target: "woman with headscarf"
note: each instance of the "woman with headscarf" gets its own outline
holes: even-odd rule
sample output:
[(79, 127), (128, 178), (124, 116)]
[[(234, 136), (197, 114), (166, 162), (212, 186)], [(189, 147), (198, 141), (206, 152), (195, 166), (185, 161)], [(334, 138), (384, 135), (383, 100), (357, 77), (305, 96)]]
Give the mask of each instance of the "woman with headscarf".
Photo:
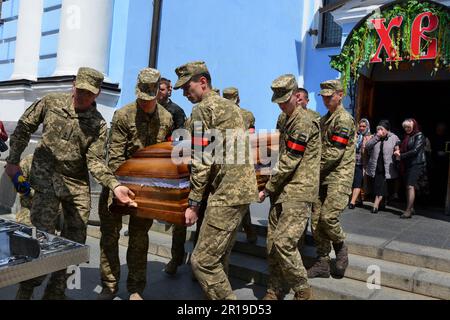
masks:
[(354, 177), (353, 184), (352, 188), (353, 188), (352, 196), (350, 202), (348, 206), (349, 209), (354, 209), (358, 198), (361, 192), (363, 185), (364, 177), (367, 165), (367, 154), (365, 150), (366, 144), (372, 137), (370, 130), (370, 122), (364, 118), (359, 121), (359, 127), (357, 132), (356, 145), (356, 161)]
[(421, 131), (420, 133), (419, 125), (415, 119), (410, 118), (405, 120), (402, 125), (405, 131), (405, 135), (398, 151), (397, 149), (394, 154), (397, 160), (401, 160), (401, 170), (405, 180), (407, 201), (406, 211), (401, 216), (401, 218), (411, 218), (414, 213), (415, 190), (418, 186), (418, 181), (424, 173), (426, 165), (425, 144), (425, 137)]
[(371, 212), (375, 214), (378, 213), (379, 206), (384, 197), (387, 196), (387, 180), (398, 178), (398, 172), (394, 162), (394, 149), (400, 140), (394, 133), (390, 132), (390, 124), (388, 120), (381, 120), (377, 127), (377, 131), (373, 138), (367, 142), (366, 149), (370, 154), (370, 156), (367, 167), (367, 175), (372, 179), (373, 192), (375, 196), (374, 204)]

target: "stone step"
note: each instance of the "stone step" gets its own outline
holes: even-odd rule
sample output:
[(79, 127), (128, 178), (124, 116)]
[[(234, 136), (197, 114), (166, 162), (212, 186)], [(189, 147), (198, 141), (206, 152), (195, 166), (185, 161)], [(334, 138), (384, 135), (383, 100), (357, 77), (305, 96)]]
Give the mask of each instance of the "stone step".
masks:
[[(336, 279), (331, 277), (327, 279), (321, 278), (309, 279), (309, 283), (313, 289), (314, 299), (319, 300), (433, 300), (436, 298), (382, 286), (378, 289), (370, 289), (365, 281), (360, 281), (348, 278)], [(230, 260), (230, 276), (236, 277), (245, 281), (253, 282), (262, 285), (267, 285), (268, 275), (268, 269), (266, 261), (260, 258), (250, 256), (237, 253), (232, 253)]]
[[(445, 273), (423, 268), (414, 267), (377, 259), (350, 254), (349, 259), (350, 263), (343, 281), (351, 280), (361, 282), (365, 285), (367, 280), (374, 270), (380, 270), (382, 291), (390, 293), (388, 289), (404, 291), (408, 293), (421, 295), (444, 299), (450, 299), (450, 275)], [(234, 250), (230, 259), (230, 275), (259, 284), (266, 285), (268, 272), (266, 258)], [(154, 231), (150, 231), (150, 238), (149, 253), (168, 258), (170, 258), (171, 238), (169, 235)], [(302, 251), (302, 254), (305, 265), (310, 265), (315, 254), (315, 248), (306, 245)], [(191, 241), (186, 241), (186, 261), (188, 261), (193, 248)], [(100, 234), (98, 228), (93, 227), (89, 227), (88, 234), (94, 237), (99, 237)], [(126, 246), (128, 241), (127, 237), (121, 236), (120, 244)], [(237, 238), (245, 239), (245, 234), (239, 234)], [(321, 284), (322, 279), (311, 279)], [(261, 244), (254, 247), (261, 249)], [(263, 242), (262, 238), (257, 241)]]
[[(394, 240), (394, 241), (373, 237), (348, 233), (346, 241), (350, 253), (357, 255), (418, 267), (430, 269), (437, 271), (450, 273), (450, 250), (443, 249), (402, 242)], [(267, 227), (260, 225), (255, 225), (258, 233), (258, 239), (256, 244), (248, 244), (244, 232), (239, 232), (234, 249), (235, 251), (263, 258), (266, 257), (266, 239)], [(152, 231), (159, 232), (168, 235), (172, 234), (170, 226), (156, 221), (152, 227)], [(312, 246), (314, 242), (311, 234), (308, 230), (305, 240), (305, 244)], [(195, 228), (190, 227), (187, 232), (187, 239), (192, 240), (195, 232)]]

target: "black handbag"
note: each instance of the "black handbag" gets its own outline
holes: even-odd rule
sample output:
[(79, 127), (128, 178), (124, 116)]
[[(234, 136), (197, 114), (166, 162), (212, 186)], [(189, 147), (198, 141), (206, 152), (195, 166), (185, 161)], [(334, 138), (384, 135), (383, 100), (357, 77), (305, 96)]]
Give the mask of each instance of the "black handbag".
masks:
[(0, 139), (0, 152), (4, 152), (8, 150), (8, 146), (7, 145), (4, 141)]

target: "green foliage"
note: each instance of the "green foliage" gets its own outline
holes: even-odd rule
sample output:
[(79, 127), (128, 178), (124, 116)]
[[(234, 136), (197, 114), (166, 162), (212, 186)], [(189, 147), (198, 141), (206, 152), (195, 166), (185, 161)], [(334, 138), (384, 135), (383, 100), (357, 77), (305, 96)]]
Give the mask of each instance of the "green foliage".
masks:
[[(412, 24), (416, 16), (424, 12), (431, 12), (439, 17), (439, 27), (433, 32), (426, 35), (438, 39), (438, 52), (435, 61), (434, 73), (439, 69), (450, 69), (450, 15), (448, 10), (444, 10), (433, 3), (413, 0), (408, 1), (400, 1), (395, 5), (389, 9), (381, 12), (381, 16), (375, 13), (362, 25), (353, 31), (350, 38), (346, 43), (342, 50), (340, 55), (333, 57), (330, 63), (331, 67), (341, 72), (341, 79), (345, 88), (347, 88), (351, 81), (356, 81), (359, 76), (359, 71), (361, 67), (368, 65), (369, 61), (374, 57), (379, 44), (379, 37), (375, 29), (370, 21), (376, 18), (386, 18), (385, 25), (395, 17), (399, 16), (403, 16), (403, 22), (401, 28), (393, 28), (390, 35), (398, 56), (404, 61), (413, 60), (411, 49), (411, 34)], [(421, 40), (421, 51), (426, 51), (430, 43)], [(383, 49), (381, 56), (384, 62), (388, 56)], [(399, 63), (398, 61), (392, 63), (398, 69)], [(388, 68), (392, 70), (392, 64)]]

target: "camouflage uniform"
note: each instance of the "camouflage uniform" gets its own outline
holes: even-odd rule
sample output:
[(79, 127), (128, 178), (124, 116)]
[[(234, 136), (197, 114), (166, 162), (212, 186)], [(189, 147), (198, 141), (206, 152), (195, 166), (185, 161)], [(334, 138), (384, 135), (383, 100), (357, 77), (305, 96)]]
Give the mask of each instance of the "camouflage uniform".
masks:
[[(203, 132), (212, 129), (219, 130), (225, 139), (225, 129), (235, 129), (234, 134), (238, 131), (245, 131), (244, 123), (238, 107), (229, 101), (222, 98), (211, 90), (203, 94), (202, 101), (193, 108), (190, 131), (192, 132), (194, 150), (191, 177), (191, 191), (189, 197), (189, 203), (201, 203), (208, 188), (210, 188), (207, 207), (203, 223), (201, 227), (198, 241), (191, 258), (192, 269), (204, 292), (209, 299), (236, 299), (227, 276), (228, 260), (231, 249), (234, 243), (238, 228), (251, 202), (257, 200), (257, 191), (256, 178), (249, 154), (245, 156), (246, 164), (235, 164), (210, 162), (206, 151), (200, 154), (208, 159), (203, 161), (197, 158), (196, 149), (205, 147), (211, 141), (206, 141)], [(189, 82), (194, 75), (209, 73), (204, 62), (192, 62), (177, 68), (178, 80), (174, 88), (177, 89)], [(229, 154), (226, 142), (219, 140), (218, 142), (224, 145), (224, 160)], [(237, 136), (233, 136), (233, 141), (237, 143)], [(235, 158), (237, 154), (236, 147), (234, 153)], [(246, 139), (247, 145), (250, 140)]]
[[(30, 217), (30, 213), (34, 194), (34, 191), (31, 187), (30, 192), (27, 196), (19, 193), (20, 201), (20, 211), (16, 215), (16, 221), (20, 223), (28, 225), (32, 225)], [(29, 154), (24, 158), (20, 161), (19, 166), (25, 178), (29, 179), (33, 158), (33, 154)], [(56, 219), (55, 224), (55, 228), (59, 231), (63, 230), (61, 228), (62, 207), (60, 206), (58, 211), (58, 215), (59, 219)]]
[[(255, 132), (255, 118), (253, 113), (241, 107), (239, 103), (240, 103), (239, 92), (237, 88), (233, 87), (223, 89), (223, 97), (233, 102), (240, 108), (241, 114), (243, 118), (245, 127), (249, 130), (250, 134)], [(256, 243), (257, 239), (257, 234), (255, 228), (251, 222), (251, 214), (249, 209), (247, 213), (244, 217), (242, 222), (242, 226), (247, 236), (247, 241), (251, 243)]]
[[(32, 225), (30, 217), (30, 212), (32, 203), (32, 199), (34, 195), (34, 191), (35, 190), (31, 189), (29, 194), (26, 196), (22, 194), (19, 194), (20, 200), (20, 206), (21, 206), (20, 210), (16, 215), (16, 221), (20, 223), (28, 225)], [(25, 156), (20, 162), (19, 165), (23, 174), (25, 178), (29, 179), (33, 156), (32, 154)]]
[[(353, 117), (347, 112), (341, 104), (333, 113), (329, 112), (321, 118), (322, 148), (319, 200), (315, 205), (312, 223), (313, 234), (317, 250), (318, 259), (317, 263), (321, 264), (329, 263), (329, 254), (331, 251), (331, 241), (337, 254), (341, 251), (342, 258), (347, 259), (347, 249), (344, 244), (345, 235), (339, 222), (339, 217), (347, 205), (353, 180), (355, 161), (355, 125)], [(321, 84), (321, 95), (329, 96), (338, 90), (343, 90), (340, 82), (336, 80), (331, 80)], [(315, 271), (311, 271), (308, 275), (312, 276)], [(337, 257), (337, 269), (338, 267), (338, 261), (341, 257)]]
[[(85, 243), (87, 224), (90, 211), (90, 192), (89, 171), (96, 180), (104, 186), (113, 190), (120, 184), (104, 163), (103, 152), (106, 139), (107, 126), (105, 121), (94, 105), (85, 112), (76, 112), (71, 94), (63, 94), (59, 93), (48, 95), (32, 104), (21, 117), (11, 138), (11, 148), (7, 162), (11, 164), (19, 164), (20, 156), (28, 144), (32, 133), (36, 131), (39, 125), (43, 123), (43, 131), (42, 138), (35, 150), (29, 179), (31, 187), (35, 190), (31, 210), (31, 221), (38, 229), (51, 233), (55, 233), (55, 221), (57, 217), (59, 204), (62, 205), (65, 223), (61, 236), (79, 243)], [(80, 68), (75, 83), (75, 88), (87, 90), (95, 94), (99, 92), (104, 76), (98, 71), (88, 68)], [(62, 270), (52, 274), (44, 295), (44, 299), (63, 298), (66, 285), (66, 271)], [(21, 284), (18, 294), (27, 291), (32, 293), (32, 288), (43, 282), (45, 276)]]
[[(140, 106), (138, 101), (127, 105), (116, 111), (112, 121), (108, 151), (108, 166), (114, 172), (138, 150), (147, 146), (166, 141), (173, 128), (172, 115), (157, 103), (155, 111), (151, 114), (146, 113)], [(111, 293), (117, 293), (120, 276), (120, 264), (118, 243), (122, 226), (122, 216), (110, 214), (108, 207), (112, 202), (112, 194), (109, 189), (103, 188), (99, 201), (99, 213), (101, 225), (101, 238), (100, 243), (101, 253), (100, 262), (101, 276), (103, 287), (109, 289)], [(127, 251), (127, 264), (129, 269), (127, 283), (128, 292), (142, 294), (146, 285), (147, 256), (149, 241), (148, 236), (153, 220), (130, 216), (129, 225), (129, 243)], [(139, 100), (155, 100), (159, 85), (160, 73), (154, 69), (146, 68), (139, 73), (136, 94)]]
[(249, 111), (241, 107), (239, 103), (240, 102), (239, 97), (239, 92), (237, 88), (233, 87), (228, 87), (230, 88), (225, 88), (223, 91), (223, 97), (233, 102), (240, 108), (242, 117), (243, 117), (245, 127), (251, 131), (252, 132), (254, 132), (255, 126), (255, 118), (252, 112)]
[[(271, 195), (271, 208), (269, 216), (267, 247), (269, 270), (268, 294), (274, 294), (276, 298), (280, 298), (285, 284), (292, 288), (297, 295), (309, 290), (306, 271), (303, 265), (297, 244), (306, 227), (307, 222), (311, 214), (312, 203), (318, 198), (320, 166), (321, 145), (319, 121), (308, 112), (298, 105), (291, 115), (283, 117), (283, 121), (278, 124), (280, 132), (280, 147), (279, 158), (273, 174), (264, 189)], [(273, 97), (272, 101), (279, 104), (288, 101), (297, 87), (297, 83), (293, 75), (283, 75), (272, 82)]]
[[(283, 123), (285, 123), (287, 116), (286, 114), (282, 112), (279, 116), (277, 120), (276, 128), (277, 130), (281, 130)], [(320, 120), (321, 116), (319, 112), (306, 108), (308, 109), (305, 109), (311, 117), (317, 119), (320, 123)]]

